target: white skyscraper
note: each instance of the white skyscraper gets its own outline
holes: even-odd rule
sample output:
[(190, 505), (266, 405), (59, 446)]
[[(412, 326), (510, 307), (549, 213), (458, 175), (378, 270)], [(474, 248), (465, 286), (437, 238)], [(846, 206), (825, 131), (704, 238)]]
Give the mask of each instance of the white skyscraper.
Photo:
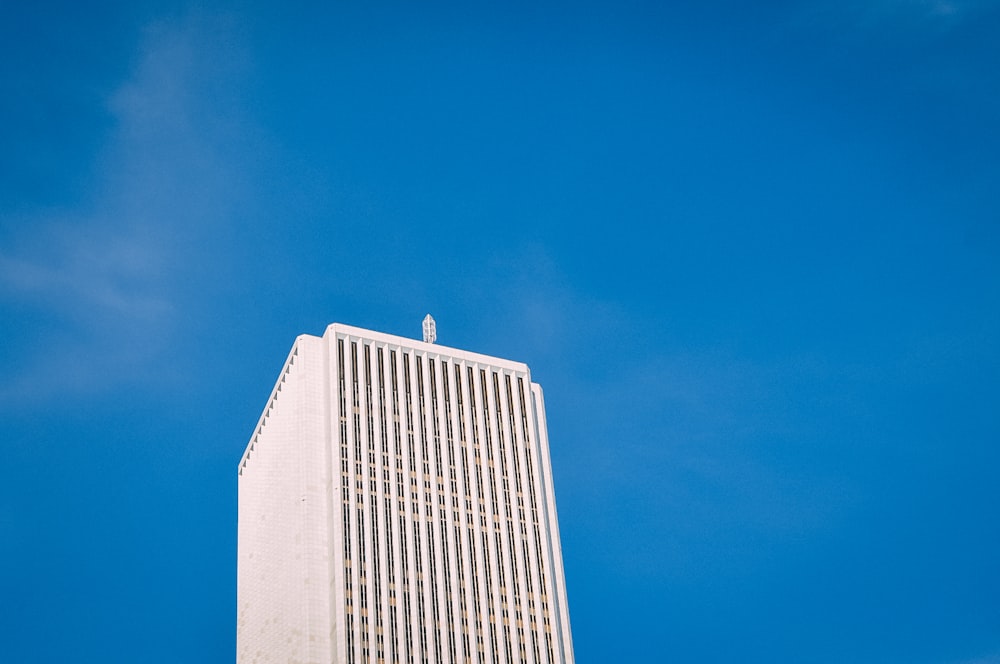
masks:
[(239, 466), (238, 586), (237, 664), (286, 662), (352, 664), (572, 664), (573, 655), (542, 394), (525, 364), (436, 345), (434, 320), (424, 319), (424, 342), (337, 324), (330, 325), (322, 337), (298, 336)]

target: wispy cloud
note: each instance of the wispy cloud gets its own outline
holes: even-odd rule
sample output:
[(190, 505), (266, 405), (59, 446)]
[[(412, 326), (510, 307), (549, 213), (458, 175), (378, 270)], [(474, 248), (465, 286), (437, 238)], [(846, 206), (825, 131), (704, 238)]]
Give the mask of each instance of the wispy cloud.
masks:
[(824, 1), (805, 3), (792, 12), (799, 22), (810, 24), (821, 24), (831, 28), (863, 31), (892, 29), (921, 33), (934, 33), (944, 29), (949, 29), (974, 18), (982, 11), (996, 5), (990, 0), (878, 0), (874, 1), (852, 0), (837, 2)]
[(169, 350), (180, 321), (183, 275), (206, 257), (198, 242), (206, 225), (219, 225), (230, 216), (238, 187), (223, 153), (227, 119), (219, 110), (220, 97), (202, 94), (215, 78), (224, 79), (233, 63), (230, 49), (225, 58), (212, 51), (212, 33), (220, 27), (214, 19), (191, 17), (181, 21), (150, 26), (144, 35), (132, 74), (107, 102), (116, 126), (92, 165), (94, 188), (77, 208), (36, 210), (5, 219), (7, 242), (0, 250), (0, 307), (28, 313), (45, 324), (18, 326), (33, 331), (34, 339), (7, 339), (17, 348), (1, 395), (5, 400), (42, 399), (73, 392), (89, 392), (124, 383), (144, 382), (159, 373), (152, 362)]
[[(534, 245), (497, 258), (496, 268), (484, 277), (494, 284), (493, 338), (485, 344), (502, 355), (526, 359), (543, 385), (556, 387), (552, 397), (565, 400), (580, 416), (561, 425), (580, 428), (568, 436), (580, 443), (562, 467), (567, 474), (580, 473), (580, 481), (570, 485), (593, 487), (583, 479), (599, 466), (607, 474), (639, 458), (650, 477), (674, 477), (662, 499), (685, 502), (684, 486), (705, 494), (729, 492), (743, 493), (741, 514), (712, 514), (717, 523), (738, 517), (763, 529), (792, 530), (807, 528), (835, 517), (843, 489), (813, 476), (812, 502), (786, 500), (787, 495), (802, 491), (797, 478), (788, 477), (777, 459), (796, 454), (795, 442), (815, 436), (818, 425), (805, 423), (789, 414), (789, 392), (800, 384), (838, 380), (851, 370), (802, 357), (777, 358), (769, 362), (752, 361), (715, 347), (691, 348), (673, 339), (669, 329), (650, 328), (652, 321), (575, 287), (546, 250)], [(504, 281), (498, 273), (517, 275)], [(608, 364), (609, 353), (618, 359)], [(515, 339), (507, 331), (518, 330)]]
[(1000, 664), (1000, 653), (993, 653), (965, 660), (957, 661), (953, 664)]
[(22, 250), (14, 255), (0, 254), (0, 280), (8, 295), (28, 298), (35, 305), (48, 308), (79, 321), (97, 321), (113, 315), (120, 321), (126, 320), (155, 322), (170, 314), (171, 304), (157, 284), (163, 277), (164, 250), (133, 228), (120, 229), (129, 235), (111, 234), (111, 228), (92, 228), (93, 234), (81, 234), (79, 226), (71, 223), (53, 222), (43, 230), (45, 240), (43, 248)]

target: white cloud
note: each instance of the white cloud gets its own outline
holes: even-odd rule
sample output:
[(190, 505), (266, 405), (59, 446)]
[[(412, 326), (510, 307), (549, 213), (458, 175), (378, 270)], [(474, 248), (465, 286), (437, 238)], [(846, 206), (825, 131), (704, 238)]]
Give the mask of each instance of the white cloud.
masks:
[(16, 255), (0, 254), (0, 280), (9, 294), (29, 297), (37, 305), (54, 309), (77, 320), (91, 320), (111, 315), (130, 320), (154, 320), (170, 313), (171, 305), (164, 295), (158, 292), (155, 283), (162, 275), (163, 250), (132, 228), (121, 229), (130, 235), (112, 234), (110, 228), (96, 228), (86, 221), (93, 234), (81, 234), (79, 225), (53, 222), (41, 231), (45, 241), (42, 249), (22, 251)]
[(207, 258), (198, 247), (206, 226), (224, 223), (240, 193), (223, 150), (227, 124), (239, 121), (219, 108), (226, 104), (225, 93), (207, 96), (201, 93), (216, 81), (229, 80), (234, 64), (231, 40), (222, 54), (214, 46), (219, 21), (198, 16), (148, 27), (132, 75), (107, 102), (116, 126), (93, 163), (95, 187), (76, 209), (36, 210), (8, 220), (7, 244), (0, 249), (0, 306), (32, 313), (16, 329), (31, 330), (34, 339), (14, 339), (19, 365), (10, 370), (0, 395), (9, 403), (25, 399), (44, 400), (69, 393), (91, 392), (126, 383), (146, 383), (162, 374), (153, 362), (168, 352), (181, 320), (184, 272)]
[(1000, 653), (994, 653), (966, 660), (957, 661), (955, 664), (1000, 664)]
[(932, 33), (942, 29), (948, 29), (972, 18), (991, 2), (974, 0), (853, 0), (830, 2), (804, 3), (794, 14), (798, 20), (808, 24), (821, 24), (827, 27), (861, 31), (893, 29)]

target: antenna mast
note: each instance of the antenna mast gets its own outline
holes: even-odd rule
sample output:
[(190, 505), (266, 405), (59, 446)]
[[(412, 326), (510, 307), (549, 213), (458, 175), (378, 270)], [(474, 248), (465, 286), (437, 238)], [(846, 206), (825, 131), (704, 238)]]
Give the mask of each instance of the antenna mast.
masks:
[(423, 341), (427, 343), (435, 343), (436, 339), (436, 325), (435, 321), (429, 313), (423, 320)]

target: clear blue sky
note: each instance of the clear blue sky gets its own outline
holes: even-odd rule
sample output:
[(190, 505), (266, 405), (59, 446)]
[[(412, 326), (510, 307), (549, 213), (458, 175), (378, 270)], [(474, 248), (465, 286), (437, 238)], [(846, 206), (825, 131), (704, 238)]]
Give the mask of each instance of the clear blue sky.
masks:
[(423, 315), (436, 316), (440, 343), (526, 361), (545, 390), (577, 661), (1000, 664), (1000, 2), (985, 0), (827, 0), (778, 2), (389, 4), (29, 3), (0, 4), (0, 660), (6, 662), (232, 662), (235, 654), (236, 466), (292, 341), (336, 321), (418, 338)]

